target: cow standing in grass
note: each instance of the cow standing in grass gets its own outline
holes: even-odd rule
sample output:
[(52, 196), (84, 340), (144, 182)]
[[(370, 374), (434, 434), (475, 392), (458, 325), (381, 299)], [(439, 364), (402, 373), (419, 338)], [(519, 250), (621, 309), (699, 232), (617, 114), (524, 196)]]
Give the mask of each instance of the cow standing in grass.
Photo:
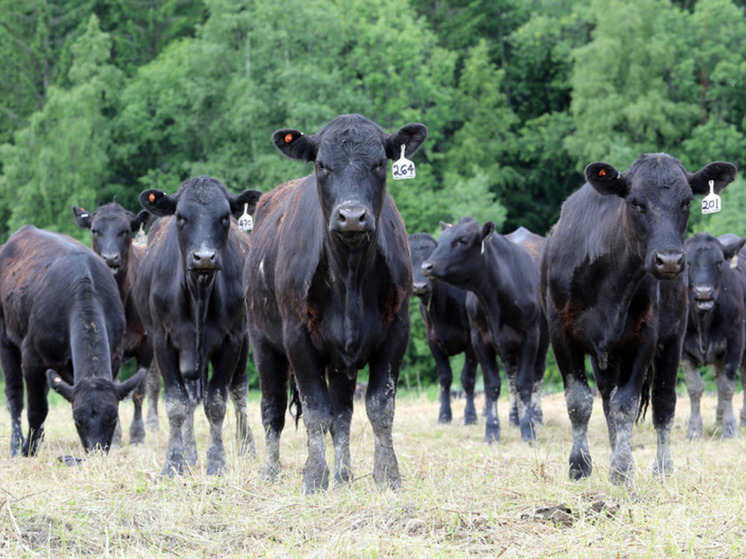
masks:
[(450, 357), (464, 353), (464, 363), (460, 377), (466, 398), (464, 417), (464, 425), (472, 425), (477, 423), (477, 414), (474, 402), (474, 392), (478, 363), (471, 341), (471, 332), (466, 306), (466, 292), (445, 282), (435, 280), (431, 281), (422, 274), (421, 265), (430, 256), (437, 246), (437, 241), (428, 233), (417, 233), (410, 235), (409, 240), (413, 271), (413, 294), (419, 298), (419, 308), (425, 328), (426, 340), (437, 366), (440, 391), (440, 408), (437, 423), (450, 423), (452, 419), (452, 412), (450, 399), (453, 374), (449, 361)]
[(132, 235), (143, 228), (149, 217), (149, 213), (143, 209), (136, 215), (128, 211), (116, 202), (112, 202), (99, 207), (91, 213), (74, 205), (72, 211), (78, 227), (90, 230), (92, 237), (92, 248), (104, 261), (110, 269), (116, 281), (125, 312), (126, 322), (126, 329), (124, 337), (124, 358), (134, 358), (136, 362), (136, 371), (144, 370), (148, 372), (143, 381), (133, 392), (134, 414), (133, 421), (130, 427), (130, 443), (143, 443), (145, 435), (145, 425), (142, 415), (142, 406), (146, 390), (148, 394), (148, 406), (147, 425), (157, 428), (158, 423), (157, 410), (157, 403), (160, 390), (160, 378), (156, 367), (150, 367), (153, 360), (152, 341), (148, 336), (135, 305), (133, 293), (134, 282), (138, 264), (144, 253), (144, 245), (133, 245)]
[(540, 300), (538, 265), (530, 253), (520, 245), (495, 232), (494, 222), (488, 221), (482, 227), (472, 218), (464, 217), (455, 225), (445, 227), (438, 241), (438, 247), (422, 265), (424, 276), (444, 281), (470, 292), (466, 300), (472, 332), (472, 343), (484, 375), (487, 416), (485, 430), (485, 442), (499, 442), (500, 426), (497, 410), (497, 401), (502, 385), (495, 355), (499, 356), (504, 364), (509, 383), (514, 386), (517, 397), (517, 412), (522, 438), (527, 443), (536, 439), (536, 427), (541, 419), (540, 395), (543, 382), (549, 339)]
[(170, 433), (163, 475), (182, 474), (186, 465), (195, 464), (197, 456), (193, 425), (195, 407), (202, 401), (210, 427), (206, 470), (208, 474), (218, 474), (226, 470), (226, 454), (221, 433), (229, 392), (237, 413), (237, 436), (240, 453), (253, 452), (254, 443), (248, 423), (246, 405), (248, 382), (246, 365), (249, 348), (241, 274), (248, 249), (248, 236), (238, 228), (235, 218), (245, 211), (252, 212), (260, 193), (248, 189), (236, 196), (230, 194), (224, 185), (212, 177), (203, 176), (186, 180), (172, 196), (154, 188), (140, 193), (140, 202), (144, 209), (161, 218), (150, 229), (147, 249), (138, 270), (135, 292), (137, 308), (152, 338), (156, 361), (163, 380)]
[(399, 158), (403, 146), (408, 157), (415, 152), (426, 138), (427, 128), (421, 124), (408, 124), (392, 134), (385, 133), (379, 125), (359, 115), (341, 115), (310, 136), (295, 129), (277, 130), (272, 137), (275, 144), (288, 157), (315, 164), (313, 174), (281, 185), (263, 196), (257, 207), (251, 250), (244, 272), (252, 345), (262, 391), (262, 419), (266, 435), (265, 478), (274, 478), (279, 473), (279, 438), (285, 422), (290, 370), (295, 378), (308, 438), (308, 456), (303, 474), (303, 490), (311, 492), (328, 487), (329, 471), (325, 457), (326, 433), (331, 431), (334, 448), (336, 482), (350, 480), (350, 425), (358, 370), (369, 365), (369, 382), (364, 400), (375, 438), (373, 477), (379, 486), (399, 487), (401, 482), (392, 436), (396, 388), (401, 363), (409, 338), (408, 304), (412, 289), (411, 262), (404, 223), (386, 187), (387, 160)]
[[(125, 316), (115, 282), (109, 269), (93, 251), (68, 236), (24, 226), (12, 235), (0, 249), (0, 360), (5, 382), (5, 393), (11, 417), (10, 455), (34, 456), (42, 439), (48, 410), (47, 395), (50, 385), (72, 404), (75, 426), (85, 450), (109, 450), (118, 420), (118, 404), (140, 381), (145, 373), (139, 372), (122, 384), (114, 382), (121, 363)], [(27, 394), (29, 434), (23, 438), (21, 417), (25, 384)]]
[[(689, 439), (701, 438), (703, 434), (703, 424), (700, 409), (700, 399), (704, 390), (704, 384), (698, 367), (712, 366), (718, 390), (717, 420), (722, 422), (723, 438), (730, 438), (736, 435), (736, 421), (732, 403), (738, 369), (746, 371), (743, 360), (746, 341), (746, 251), (742, 251), (746, 238), (728, 235), (717, 238), (700, 231), (685, 242), (687, 266), (689, 307), (686, 333), (681, 360), (691, 404), (691, 411), (687, 435)], [(746, 403), (740, 417), (745, 418)]]
[(672, 471), (669, 442), (676, 400), (675, 385), (686, 325), (687, 306), (684, 241), (693, 196), (710, 192), (710, 180), (716, 193), (734, 180), (736, 169), (731, 163), (713, 162), (692, 175), (677, 159), (665, 154), (643, 154), (624, 173), (605, 162), (592, 163), (585, 168), (586, 184), (565, 201), (560, 216), (549, 237), (542, 262), (542, 292), (555, 358), (563, 378), (568, 412), (574, 435), (569, 459), (571, 479), (590, 476), (592, 465), (586, 431), (594, 402), (585, 371), (585, 357), (589, 354), (594, 376), (602, 399), (612, 451), (610, 477), (615, 484), (632, 482), (634, 466), (630, 439), (634, 422), (651, 397), (654, 426), (657, 432), (657, 454), (653, 470), (662, 475)]

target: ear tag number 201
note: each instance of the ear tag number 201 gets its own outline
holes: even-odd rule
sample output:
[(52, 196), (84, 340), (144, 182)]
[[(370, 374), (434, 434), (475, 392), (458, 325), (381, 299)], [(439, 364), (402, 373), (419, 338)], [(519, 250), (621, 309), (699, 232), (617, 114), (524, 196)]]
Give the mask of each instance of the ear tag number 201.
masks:
[(415, 166), (413, 162), (405, 158), (405, 151), (406, 147), (403, 143), (401, 146), (401, 155), (399, 159), (393, 163), (392, 171), (393, 177), (396, 180), (415, 178)]
[(710, 193), (702, 201), (702, 213), (705, 214), (716, 213), (721, 211), (721, 200), (719, 195), (714, 192), (714, 181), (710, 179), (709, 183), (710, 189)]

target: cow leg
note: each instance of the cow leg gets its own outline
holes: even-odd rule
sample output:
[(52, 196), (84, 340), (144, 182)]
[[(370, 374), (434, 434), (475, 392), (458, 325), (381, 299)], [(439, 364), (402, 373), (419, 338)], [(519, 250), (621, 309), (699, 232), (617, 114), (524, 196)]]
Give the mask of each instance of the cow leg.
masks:
[[(209, 437), (207, 455), (207, 475), (222, 475), (227, 470), (226, 461), (226, 453), (222, 436), (222, 429), (227, 407), (227, 387), (224, 382), (216, 381), (214, 375), (210, 382), (204, 401), (204, 409), (209, 425)], [(213, 371), (217, 368), (213, 364)]]
[(718, 392), (717, 415), (721, 418), (723, 427), (723, 438), (733, 438), (736, 434), (736, 421), (733, 409), (733, 397), (735, 389), (735, 371), (727, 368), (728, 367), (721, 368), (716, 365), (714, 369)]
[(259, 375), (261, 392), (261, 411), (262, 425), (264, 430), (266, 455), (262, 471), (262, 478), (266, 481), (274, 481), (280, 473), (280, 438), (285, 424), (286, 412), (288, 405), (288, 385), (289, 365), (285, 354), (276, 350), (262, 336), (252, 337), (253, 357)]
[[(146, 377), (144, 376), (132, 393), (132, 398), (134, 409), (133, 421), (130, 426), (129, 436), (130, 438), (130, 444), (143, 444), (145, 437), (145, 427), (142, 412), (142, 406), (145, 394)], [(144, 369), (138, 368), (136, 374)]]
[(609, 420), (614, 426), (614, 442), (612, 446), (610, 473), (610, 481), (616, 485), (622, 485), (630, 483), (634, 480), (634, 460), (631, 448), (631, 440), (632, 430), (639, 411), (639, 389), (633, 382), (629, 382), (624, 386), (617, 387), (613, 390), (609, 399)]
[(192, 465), (196, 464), (198, 457), (194, 427), (194, 414), (197, 407), (202, 399), (202, 380), (197, 380), (193, 381), (185, 381), (185, 386), (188, 397), (187, 412), (182, 427), (182, 437), (184, 449), (184, 458), (187, 464)]
[(520, 427), (519, 398), (518, 392), (516, 386), (516, 379), (506, 374), (509, 392), (509, 425), (513, 427)]
[(248, 386), (248, 376), (247, 367), (249, 342), (247, 335), (242, 345), (242, 350), (231, 382), (230, 391), (230, 395), (235, 409), (236, 417), (236, 434), (239, 453), (243, 456), (249, 454), (256, 457), (256, 450), (252, 431), (249, 425), (247, 408)]
[(544, 375), (545, 377), (547, 355), (549, 348), (549, 341), (548, 328), (542, 316), (542, 322), (540, 330), (540, 341), (535, 363), (533, 379), (533, 386), (531, 399), (534, 412), (534, 418), (537, 423), (543, 425), (543, 412), (541, 403)]
[(653, 470), (656, 475), (663, 476), (671, 474), (673, 470), (673, 462), (670, 455), (670, 432), (673, 425), (677, 398), (676, 393), (676, 384), (678, 369), (681, 353), (681, 338), (673, 336), (669, 339), (658, 343), (654, 365), (654, 371), (651, 395), (653, 424), (657, 433), (657, 446), (656, 459)]
[[(165, 340), (161, 345), (156, 342), (155, 346), (159, 369), (163, 378), (165, 398), (165, 407), (169, 425), (169, 437), (165, 461), (161, 475), (170, 477), (183, 474), (185, 463), (184, 428), (191, 411), (190, 396), (184, 381), (179, 372), (178, 357), (176, 352)], [(187, 427), (187, 438), (189, 433)]]
[(464, 425), (477, 425), (478, 419), (474, 399), (474, 392), (475, 388), (478, 363), (474, 350), (469, 346), (465, 352), (465, 360), (461, 375), (461, 382), (466, 395), (466, 402), (464, 416)]
[(740, 414), (740, 426), (746, 427), (746, 366), (742, 365), (740, 369), (741, 371), (741, 380), (743, 396), (743, 402)]
[(39, 446), (44, 439), (44, 423), (48, 413), (47, 395), (49, 390), (46, 379), (46, 367), (38, 365), (27, 365), (29, 359), (25, 359), (23, 368), (26, 384), (29, 431), (28, 436), (22, 447), (22, 455), (27, 456), (33, 456), (37, 454)]
[(589, 476), (592, 472), (592, 460), (587, 441), (587, 428), (593, 406), (593, 396), (588, 385), (584, 361), (584, 353), (580, 350), (569, 344), (561, 336), (552, 336), (552, 344), (557, 364), (563, 379), (565, 396), (568, 413), (572, 429), (573, 442), (569, 458), (569, 478), (576, 480)]
[(10, 452), (11, 456), (17, 456), (24, 444), (22, 425), (23, 397), (24, 397), (23, 376), (21, 365), (21, 357), (18, 348), (5, 340), (0, 346), (0, 366), (3, 372), (5, 387), (5, 394), (11, 421)]
[(690, 400), (690, 417), (688, 423), (688, 431), (686, 437), (689, 441), (703, 437), (703, 422), (701, 414), (700, 405), (701, 397), (704, 391), (704, 383), (699, 370), (695, 363), (686, 356), (682, 356), (680, 363), (682, 369), (684, 373), (685, 382)]
[(333, 417), (331, 425), (331, 432), (334, 449), (335, 461), (334, 477), (337, 484), (347, 483), (352, 477), (350, 450), (350, 427), (353, 410), (353, 398), (356, 385), (356, 376), (351, 379), (345, 373), (331, 373), (329, 380), (329, 393), (331, 400)]
[(428, 345), (435, 360), (438, 372), (438, 376), (440, 392), (440, 408), (437, 422), (440, 424), (449, 424), (452, 420), (452, 412), (450, 398), (450, 394), (453, 375), (448, 356), (434, 343), (428, 340)]
[(145, 423), (147, 431), (159, 431), (158, 403), (161, 386), (161, 378), (156, 361), (153, 359), (150, 364), (145, 380), (146, 386), (145, 390), (146, 394), (147, 407)]
[(483, 337), (477, 329), (473, 328), (471, 334), (473, 347), (483, 373), (485, 392), (485, 402), (486, 420), (484, 441), (488, 443), (499, 442), (500, 434), (500, 425), (497, 413), (497, 400), (500, 394), (501, 382), (497, 357), (494, 349), (491, 344), (486, 344)]
[(518, 408), (522, 441), (531, 444), (536, 440), (536, 412), (533, 405), (533, 397), (535, 389), (535, 366), (539, 345), (539, 325), (537, 324), (530, 330), (525, 332), (516, 369), (515, 386), (518, 397)]

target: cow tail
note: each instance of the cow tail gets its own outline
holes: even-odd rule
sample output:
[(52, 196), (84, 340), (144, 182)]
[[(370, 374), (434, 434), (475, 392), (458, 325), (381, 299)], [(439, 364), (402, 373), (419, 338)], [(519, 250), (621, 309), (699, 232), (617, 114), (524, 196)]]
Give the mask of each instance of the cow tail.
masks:
[(650, 400), (653, 372), (652, 367), (649, 367), (644, 379), (641, 392), (640, 405), (636, 422), (640, 421), (642, 419), (644, 421), (646, 413)]
[[(295, 378), (294, 373), (291, 372), (290, 377), (290, 392), (291, 398), (288, 406), (288, 410), (295, 421), (296, 428), (297, 430), (302, 413), (302, 407), (300, 397)], [(293, 413), (293, 407), (295, 407), (295, 413)]]

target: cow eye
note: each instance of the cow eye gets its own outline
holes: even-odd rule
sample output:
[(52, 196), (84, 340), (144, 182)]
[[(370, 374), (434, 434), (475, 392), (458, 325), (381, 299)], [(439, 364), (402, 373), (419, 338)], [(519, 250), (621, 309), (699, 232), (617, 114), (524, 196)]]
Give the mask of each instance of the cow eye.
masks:
[(637, 212), (641, 214), (645, 213), (646, 209), (645, 205), (641, 202), (636, 200), (632, 200), (630, 203), (631, 207)]
[(379, 172), (383, 171), (385, 172), (387, 165), (387, 160), (381, 160), (375, 165), (374, 170), (374, 171)]
[(176, 215), (177, 224), (178, 226), (182, 226), (186, 223), (186, 219), (182, 214), (178, 213)]
[(681, 205), (683, 211), (684, 210), (685, 211), (690, 209), (692, 201), (692, 199), (686, 199), (688, 200), (684, 200)]
[(316, 167), (317, 173), (319, 173), (323, 175), (329, 175), (331, 171), (330, 170), (322, 161), (317, 161), (316, 163)]

